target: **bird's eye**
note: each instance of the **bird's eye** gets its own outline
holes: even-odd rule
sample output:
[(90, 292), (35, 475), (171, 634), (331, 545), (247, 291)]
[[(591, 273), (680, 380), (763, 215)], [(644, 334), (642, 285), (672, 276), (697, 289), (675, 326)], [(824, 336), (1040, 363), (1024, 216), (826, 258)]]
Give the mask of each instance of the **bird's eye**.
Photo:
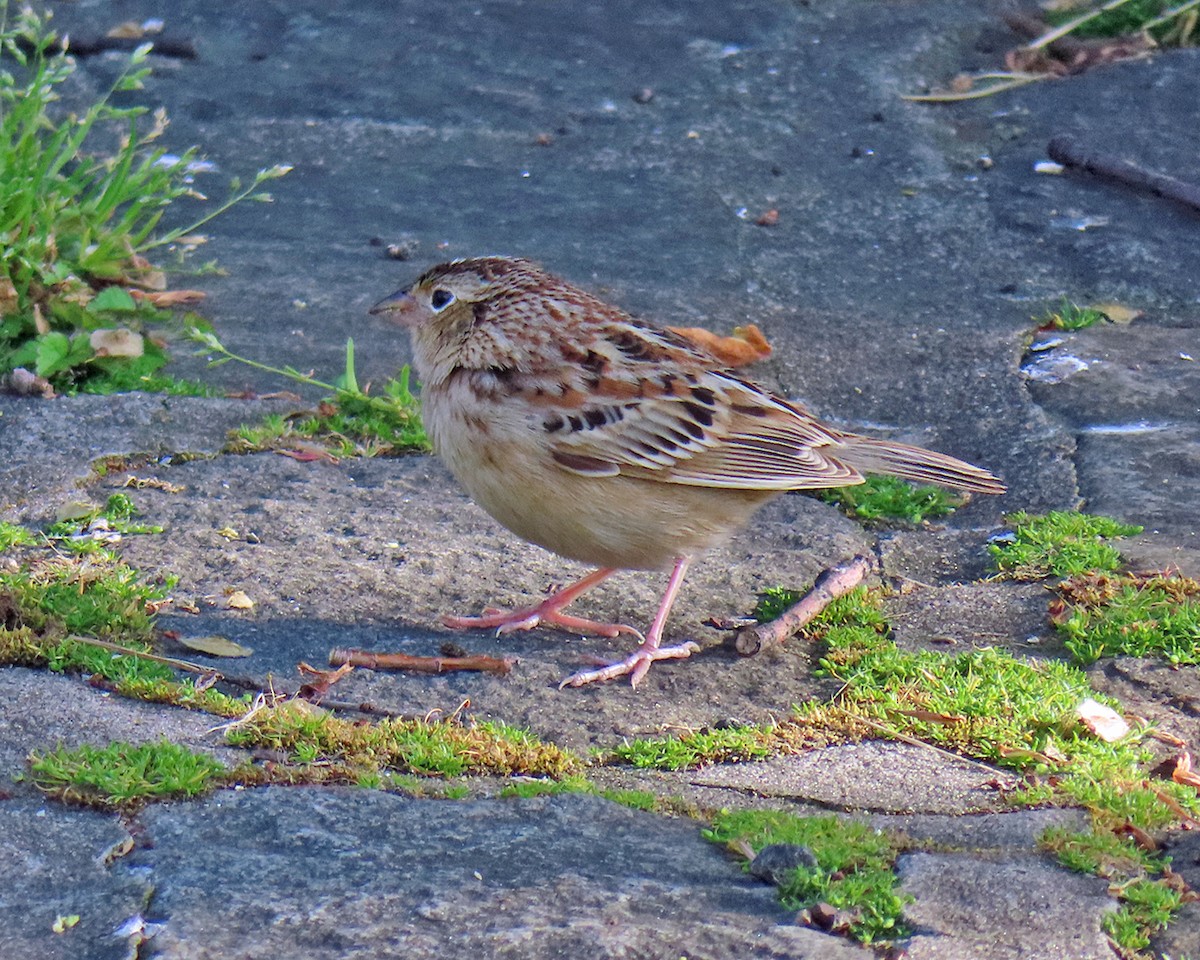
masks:
[(440, 311), (450, 304), (455, 299), (454, 294), (445, 289), (439, 288), (432, 292), (430, 303), (432, 307), (435, 311)]

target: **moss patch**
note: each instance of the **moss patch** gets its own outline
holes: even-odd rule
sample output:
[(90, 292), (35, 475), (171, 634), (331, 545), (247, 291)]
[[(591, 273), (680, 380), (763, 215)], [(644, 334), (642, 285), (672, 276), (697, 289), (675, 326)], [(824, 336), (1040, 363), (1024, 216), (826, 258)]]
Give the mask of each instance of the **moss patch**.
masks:
[(1110, 518), (1079, 513), (1055, 511), (1044, 515), (1032, 515), (1022, 512), (1011, 514), (1006, 519), (1015, 528), (1008, 538), (994, 540), (988, 547), (998, 570), (1016, 580), (1036, 580), (1051, 576), (1068, 576), (1093, 571), (1114, 571), (1122, 565), (1120, 552), (1106, 541), (1111, 539), (1136, 535), (1142, 532), (1142, 527), (1123, 523)]
[(353, 723), (300, 701), (288, 701), (280, 705), (258, 709), (227, 731), (228, 742), (237, 746), (256, 746), (288, 751), (295, 764), (333, 763), (375, 771), (384, 770), (428, 776), (456, 777), (466, 774), (530, 775), (560, 778), (582, 770), (579, 758), (524, 731), (494, 721), (467, 723), (456, 720), (423, 720), (389, 719), (374, 723)]
[(163, 740), (158, 742), (138, 745), (118, 742), (102, 747), (84, 746), (74, 749), (58, 748), (50, 752), (31, 754), (30, 761), (33, 780), (40, 789), (64, 801), (118, 807), (148, 800), (195, 796), (211, 788), (227, 772), (227, 768), (211, 756)]
[(1105, 656), (1123, 655), (1162, 658), (1175, 665), (1194, 665), (1200, 662), (1200, 582), (1179, 575), (1090, 573), (1074, 576), (1056, 587), (1062, 602), (1052, 606), (1052, 620), (1065, 638), (1065, 645), (1078, 662), (1086, 664)]
[(898, 881), (893, 865), (904, 844), (896, 835), (832, 816), (799, 817), (780, 811), (748, 811), (721, 811), (703, 835), (716, 843), (746, 845), (756, 854), (769, 844), (791, 844), (806, 847), (816, 860), (815, 866), (795, 868), (779, 887), (780, 899), (790, 908), (808, 908), (822, 902), (846, 914), (848, 936), (865, 943), (896, 939), (909, 933), (900, 920), (905, 900), (897, 892)]
[(839, 506), (849, 516), (868, 521), (897, 521), (916, 525), (927, 519), (947, 516), (964, 503), (964, 498), (936, 486), (913, 484), (897, 477), (872, 475), (862, 484), (820, 491), (819, 497), (826, 502)]

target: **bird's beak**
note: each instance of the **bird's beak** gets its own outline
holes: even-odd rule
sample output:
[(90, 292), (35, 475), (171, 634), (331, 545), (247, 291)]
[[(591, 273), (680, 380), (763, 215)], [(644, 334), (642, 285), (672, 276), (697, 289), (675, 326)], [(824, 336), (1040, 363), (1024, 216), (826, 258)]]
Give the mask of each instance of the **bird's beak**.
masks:
[(402, 326), (413, 326), (419, 321), (418, 305), (416, 299), (411, 296), (407, 290), (400, 290), (375, 304), (368, 312), (372, 315), (385, 315), (390, 319)]

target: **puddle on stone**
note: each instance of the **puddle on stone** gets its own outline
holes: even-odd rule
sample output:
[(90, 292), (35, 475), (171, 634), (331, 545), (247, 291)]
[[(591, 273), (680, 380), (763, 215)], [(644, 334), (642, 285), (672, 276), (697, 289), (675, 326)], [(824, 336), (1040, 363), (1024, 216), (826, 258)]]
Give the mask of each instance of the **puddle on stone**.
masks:
[(1030, 380), (1043, 383), (1054, 384), (1063, 382), (1076, 374), (1089, 368), (1088, 362), (1071, 355), (1059, 353), (1049, 353), (1043, 356), (1039, 356), (1023, 364), (1020, 369), (1023, 376)]
[(1084, 426), (1079, 429), (1079, 433), (1088, 434), (1113, 435), (1129, 435), (1155, 432), (1175, 429), (1180, 425), (1172, 422), (1163, 422), (1155, 423), (1142, 420), (1119, 424), (1096, 424)]

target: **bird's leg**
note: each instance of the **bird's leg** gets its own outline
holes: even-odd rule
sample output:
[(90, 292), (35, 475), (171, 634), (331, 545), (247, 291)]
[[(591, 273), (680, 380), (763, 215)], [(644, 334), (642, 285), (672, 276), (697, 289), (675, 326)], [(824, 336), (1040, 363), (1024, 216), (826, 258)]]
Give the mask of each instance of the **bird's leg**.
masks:
[(599, 622), (564, 614), (561, 610), (587, 591), (616, 572), (616, 568), (603, 568), (552, 594), (536, 606), (510, 611), (487, 610), (483, 616), (475, 617), (445, 616), (442, 622), (447, 626), (458, 629), (496, 628), (499, 635), (522, 630), (530, 630), (540, 625), (557, 626), (576, 632), (614, 637), (624, 632), (641, 636), (635, 628), (621, 624)]
[(689, 562), (688, 557), (678, 557), (652, 624), (639, 648), (623, 660), (592, 670), (578, 672), (562, 681), (560, 688), (567, 686), (577, 687), (593, 682), (609, 680), (628, 674), (634, 688), (648, 671), (652, 662), (663, 659), (685, 659), (700, 649), (697, 643), (690, 641), (670, 647), (660, 647), (663, 630), (670, 610), (683, 581)]

